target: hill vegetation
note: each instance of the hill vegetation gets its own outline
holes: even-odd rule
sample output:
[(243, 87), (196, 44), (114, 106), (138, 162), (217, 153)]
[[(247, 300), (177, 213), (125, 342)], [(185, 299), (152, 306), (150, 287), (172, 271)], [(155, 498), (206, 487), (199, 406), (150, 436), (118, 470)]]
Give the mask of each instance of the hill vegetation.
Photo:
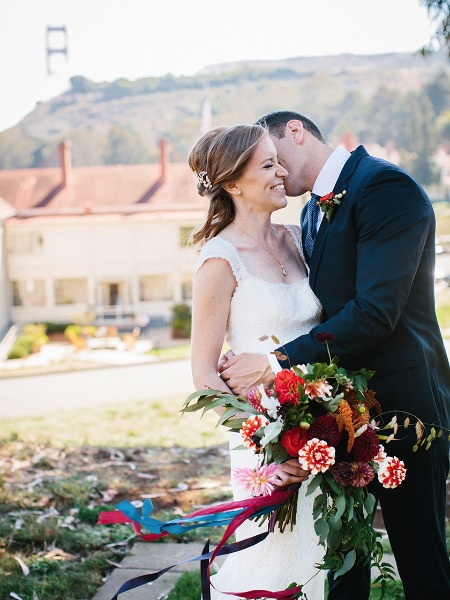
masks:
[(419, 169), (421, 182), (430, 183), (437, 178), (429, 159), (439, 145), (450, 146), (450, 65), (445, 51), (426, 57), (407, 54), (390, 54), (374, 56), (347, 55), (311, 58), (303, 57), (274, 61), (255, 61), (211, 66), (190, 77), (148, 77), (133, 81), (121, 79), (110, 82), (94, 82), (82, 76), (72, 77), (68, 91), (45, 103), (41, 103), (15, 127), (0, 133), (0, 169), (48, 166), (57, 165), (56, 144), (64, 138), (72, 141), (74, 165), (85, 165), (152, 162), (158, 160), (158, 139), (164, 136), (169, 142), (171, 161), (184, 161), (191, 145), (199, 135), (202, 103), (207, 97), (212, 108), (212, 125), (252, 122), (270, 110), (290, 108), (306, 114), (319, 123), (327, 139), (334, 141), (350, 131), (363, 143), (394, 143), (401, 153), (405, 166), (413, 171)]

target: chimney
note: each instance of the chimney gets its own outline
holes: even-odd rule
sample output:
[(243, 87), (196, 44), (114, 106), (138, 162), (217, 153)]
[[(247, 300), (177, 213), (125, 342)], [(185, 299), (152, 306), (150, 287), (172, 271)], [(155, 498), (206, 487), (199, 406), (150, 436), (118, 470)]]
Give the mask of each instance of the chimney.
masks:
[(160, 161), (161, 171), (160, 180), (161, 184), (164, 184), (166, 180), (167, 168), (167, 141), (163, 139), (161, 139), (159, 143), (160, 149)]
[(61, 142), (59, 147), (60, 155), (60, 162), (62, 174), (62, 187), (65, 188), (70, 187), (72, 183), (72, 173), (71, 150), (71, 142), (67, 140)]

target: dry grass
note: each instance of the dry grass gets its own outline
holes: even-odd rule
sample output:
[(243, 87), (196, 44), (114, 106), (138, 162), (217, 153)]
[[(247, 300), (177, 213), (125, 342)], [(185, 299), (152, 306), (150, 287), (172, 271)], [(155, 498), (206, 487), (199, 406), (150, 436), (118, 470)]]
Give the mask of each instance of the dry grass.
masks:
[(100, 446), (109, 445), (117, 447), (133, 447), (146, 445), (170, 447), (176, 445), (192, 448), (207, 446), (225, 442), (227, 437), (223, 429), (215, 429), (215, 416), (209, 413), (201, 420), (198, 415), (181, 415), (179, 411), (185, 398), (177, 396), (147, 401), (140, 401), (94, 407), (34, 417), (2, 420), (2, 437), (6, 438), (15, 435), (26, 444), (49, 444), (55, 446)]

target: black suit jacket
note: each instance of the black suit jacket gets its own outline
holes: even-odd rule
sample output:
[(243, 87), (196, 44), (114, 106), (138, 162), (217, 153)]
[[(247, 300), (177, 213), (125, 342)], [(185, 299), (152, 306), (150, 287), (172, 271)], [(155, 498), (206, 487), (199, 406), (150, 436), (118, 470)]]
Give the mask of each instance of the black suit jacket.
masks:
[(450, 401), (450, 367), (435, 314), (434, 296), (435, 220), (433, 208), (423, 189), (405, 172), (395, 165), (371, 156), (361, 145), (351, 155), (344, 167), (333, 191), (339, 193), (346, 189), (341, 205), (335, 207), (331, 223), (324, 217), (316, 238), (310, 266), (310, 285), (323, 305), (323, 321), (317, 328), (278, 349), (290, 358), (280, 364), (285, 368), (295, 364), (326, 360), (325, 346), (314, 339), (318, 332), (328, 332), (335, 337), (329, 349), (339, 356), (341, 366), (354, 370), (364, 367), (377, 371), (369, 386), (376, 390), (384, 410), (396, 409), (409, 411), (428, 422), (447, 424)]

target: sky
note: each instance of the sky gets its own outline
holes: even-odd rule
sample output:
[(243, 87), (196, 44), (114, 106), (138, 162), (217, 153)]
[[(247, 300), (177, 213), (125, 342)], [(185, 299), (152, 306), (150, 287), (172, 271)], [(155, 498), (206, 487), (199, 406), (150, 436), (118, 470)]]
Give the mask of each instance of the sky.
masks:
[[(0, 132), (15, 125), (35, 107), (36, 102), (47, 100), (67, 90), (71, 76), (82, 75), (94, 81), (110, 81), (122, 77), (132, 80), (171, 73), (175, 75), (191, 75), (208, 65), (245, 60), (350, 54), (381, 54), (395, 52), (413, 52), (428, 42), (434, 29), (425, 8), (416, 0), (74, 0), (0, 0)], [(48, 27), (66, 27), (68, 58), (60, 54), (51, 54), (50, 65), (54, 73), (49, 76), (46, 64), (46, 31)], [(65, 39), (62, 33), (53, 32), (48, 36), (51, 48), (64, 47)]]

